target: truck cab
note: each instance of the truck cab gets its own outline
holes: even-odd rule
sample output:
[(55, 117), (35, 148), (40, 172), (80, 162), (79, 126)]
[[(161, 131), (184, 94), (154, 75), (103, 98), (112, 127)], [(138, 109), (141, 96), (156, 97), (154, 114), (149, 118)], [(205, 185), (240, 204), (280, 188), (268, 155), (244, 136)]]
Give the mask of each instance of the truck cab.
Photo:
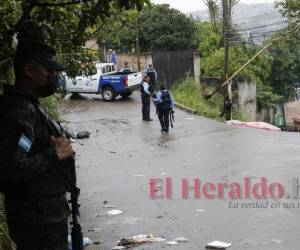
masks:
[(114, 101), (115, 97), (119, 95), (125, 98), (132, 94), (132, 92), (138, 89), (141, 83), (142, 79), (142, 72), (116, 72), (114, 64), (110, 63), (96, 63), (95, 66), (96, 70), (90, 75), (86, 75), (83, 73), (79, 75), (74, 78), (65, 77), (66, 89), (67, 93), (78, 93), (101, 94), (104, 101)]
[(95, 70), (94, 74), (89, 75), (85, 75), (85, 73), (84, 72), (80, 72), (75, 78), (70, 78), (66, 77), (66, 89), (68, 93), (98, 93), (99, 89), (99, 85), (100, 77), (103, 75), (111, 74), (116, 72), (114, 64), (108, 63), (96, 63), (95, 66)]

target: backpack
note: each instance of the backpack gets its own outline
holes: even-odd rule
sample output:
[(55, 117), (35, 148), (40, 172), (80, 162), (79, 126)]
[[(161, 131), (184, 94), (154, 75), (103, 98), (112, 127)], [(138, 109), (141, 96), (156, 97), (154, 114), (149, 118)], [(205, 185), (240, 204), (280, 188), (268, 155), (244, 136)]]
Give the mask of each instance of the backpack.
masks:
[(147, 75), (149, 76), (151, 81), (155, 81), (155, 74), (153, 70), (152, 69), (148, 69), (147, 71)]
[(161, 96), (162, 94), (161, 99), (162, 97), (162, 103), (161, 103), (163, 107), (169, 107), (171, 103), (171, 96), (169, 91), (161, 91)]

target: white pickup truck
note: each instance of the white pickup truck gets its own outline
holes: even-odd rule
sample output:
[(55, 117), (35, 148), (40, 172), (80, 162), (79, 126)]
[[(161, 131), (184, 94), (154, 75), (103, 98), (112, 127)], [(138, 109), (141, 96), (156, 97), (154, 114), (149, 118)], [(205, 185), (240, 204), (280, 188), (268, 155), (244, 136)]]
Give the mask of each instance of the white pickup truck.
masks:
[(113, 101), (119, 94), (123, 97), (127, 97), (132, 94), (133, 91), (138, 89), (141, 83), (142, 79), (142, 72), (116, 72), (114, 64), (108, 63), (96, 63), (95, 66), (97, 71), (94, 75), (86, 76), (84, 75), (76, 76), (76, 78), (71, 78), (65, 77), (65, 81), (66, 89), (67, 93), (92, 93), (101, 94), (105, 101)]

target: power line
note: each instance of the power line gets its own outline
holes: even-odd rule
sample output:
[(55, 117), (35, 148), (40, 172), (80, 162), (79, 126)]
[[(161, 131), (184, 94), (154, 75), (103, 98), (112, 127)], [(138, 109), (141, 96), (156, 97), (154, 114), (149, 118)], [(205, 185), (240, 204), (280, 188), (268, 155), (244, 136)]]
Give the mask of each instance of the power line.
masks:
[[(276, 16), (276, 13), (269, 13), (260, 15), (252, 16), (245, 18), (235, 20), (233, 19), (234, 22), (236, 22), (244, 20), (255, 19), (268, 16)], [(278, 17), (283, 17), (279, 15)]]
[(250, 27), (246, 29), (247, 28), (243, 29), (237, 29), (236, 31), (240, 32), (241, 31), (248, 31), (261, 28), (270, 27), (274, 25), (281, 24), (286, 24), (286, 21), (282, 21), (280, 22), (276, 22), (265, 25), (258, 26), (252, 27)]

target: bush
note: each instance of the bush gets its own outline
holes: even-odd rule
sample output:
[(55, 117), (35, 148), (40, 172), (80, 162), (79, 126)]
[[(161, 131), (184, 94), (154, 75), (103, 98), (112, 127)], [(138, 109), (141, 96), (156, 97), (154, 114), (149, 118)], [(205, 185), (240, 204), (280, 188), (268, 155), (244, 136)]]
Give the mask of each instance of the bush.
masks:
[(39, 100), (44, 109), (51, 115), (51, 117), (58, 121), (59, 121), (61, 117), (60, 116), (60, 109), (61, 101), (60, 97), (56, 95), (52, 95), (52, 96), (46, 98), (42, 98)]
[(179, 81), (172, 89), (172, 93), (176, 102), (183, 105), (191, 108), (196, 110), (198, 114), (211, 118), (221, 120), (221, 118), (219, 117), (223, 107), (223, 96), (219, 93), (217, 93), (209, 99), (205, 99), (203, 95), (203, 90), (199, 87), (197, 87), (193, 79), (190, 78), (185, 81)]

